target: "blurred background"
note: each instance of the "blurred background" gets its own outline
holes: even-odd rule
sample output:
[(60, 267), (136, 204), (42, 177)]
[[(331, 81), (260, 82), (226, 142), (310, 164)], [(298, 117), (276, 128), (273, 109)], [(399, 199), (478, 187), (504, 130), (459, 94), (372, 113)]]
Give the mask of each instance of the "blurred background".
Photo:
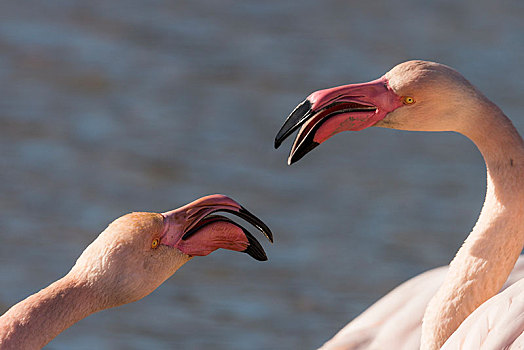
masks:
[(482, 158), (472, 143), (460, 135), (448, 133), (413, 133), (374, 128), (356, 133), (344, 133), (328, 141), (291, 168), (285, 164), (291, 140), (275, 152), (272, 140), (289, 112), (313, 90), (377, 78), (399, 62), (416, 58), (441, 62), (456, 68), (508, 114), (522, 134), (524, 130), (524, 2), (484, 1), (393, 2), (301, 1), (89, 1), (2, 1), (0, 13), (0, 312), (66, 274), (85, 247), (115, 218), (130, 211), (168, 211), (209, 193), (223, 193), (232, 196), (261, 218), (274, 230), (275, 245), (265, 244), (270, 261), (263, 264), (236, 252), (218, 251), (208, 257), (194, 259), (145, 300), (90, 316), (56, 338), (46, 349), (311, 349), (321, 345), (346, 323), (395, 286), (422, 271), (448, 263), (475, 222), (484, 198), (485, 172)]

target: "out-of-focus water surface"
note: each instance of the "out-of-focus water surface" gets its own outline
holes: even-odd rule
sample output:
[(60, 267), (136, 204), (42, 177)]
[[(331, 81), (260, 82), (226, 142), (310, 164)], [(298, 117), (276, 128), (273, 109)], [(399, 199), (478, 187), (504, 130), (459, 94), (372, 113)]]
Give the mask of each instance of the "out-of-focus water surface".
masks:
[(443, 62), (458, 69), (511, 117), (519, 130), (524, 132), (524, 23), (523, 2), (463, 1), (420, 2), (276, 1), (67, 1), (3, 2), (0, 6), (0, 303), (1, 311), (65, 274), (83, 249), (115, 218), (129, 211), (165, 211), (182, 205), (204, 194), (219, 193), (229, 194), (266, 221), (275, 233), (275, 245), (265, 244), (270, 261), (261, 264), (241, 254), (221, 250), (205, 258), (194, 259), (146, 299), (88, 317), (56, 338), (47, 349), (310, 349), (319, 346), (347, 322), (396, 285), (422, 271), (449, 262), (474, 223), (483, 201), (485, 182), (483, 161), (471, 142), (455, 134), (412, 133), (378, 129), (337, 135), (292, 167), (285, 165), (290, 142), (275, 152), (272, 140), (288, 113), (312, 90), (376, 78), (400, 61), (417, 58)]

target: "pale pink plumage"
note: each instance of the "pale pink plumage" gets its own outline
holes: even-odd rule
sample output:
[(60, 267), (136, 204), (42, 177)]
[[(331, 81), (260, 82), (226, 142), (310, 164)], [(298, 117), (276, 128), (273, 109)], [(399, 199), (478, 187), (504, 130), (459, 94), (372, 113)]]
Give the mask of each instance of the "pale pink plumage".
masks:
[[(524, 317), (518, 317), (508, 324), (507, 315), (521, 315), (522, 304), (516, 296), (524, 292), (524, 283), (518, 282), (496, 297), (514, 266), (524, 245), (524, 143), (509, 119), (491, 102), (456, 71), (438, 63), (419, 61), (410, 61), (398, 65), (381, 78), (369, 83), (347, 85), (318, 91), (312, 94), (292, 112), (277, 135), (275, 142), (276, 147), (296, 129), (300, 128), (287, 163), (294, 163), (318, 145), (341, 131), (350, 130), (356, 131), (371, 126), (417, 131), (454, 131), (464, 135), (473, 141), (483, 155), (487, 169), (487, 191), (483, 208), (475, 227), (447, 269), (441, 268), (427, 272), (401, 285), (349, 324), (330, 341), (322, 349), (417, 349), (432, 350), (439, 349), (454, 332), (446, 346), (455, 349), (460, 347), (456, 344), (495, 344), (500, 347), (487, 346), (486, 349), (497, 349), (522, 344), (523, 338), (519, 336), (524, 325)], [(514, 272), (514, 278), (522, 278), (522, 262)], [(493, 297), (484, 307), (478, 306)]]
[[(434, 295), (444, 280), (448, 267), (443, 266), (423, 273), (403, 283), (384, 296), (343, 328), (319, 349), (324, 350), (378, 350), (382, 349), (411, 350), (420, 350), (420, 341), (422, 321), (427, 304)], [(469, 334), (474, 338), (479, 340), (488, 335), (483, 333), (472, 332), (473, 325), (470, 318), (480, 313), (485, 317), (491, 316), (483, 313), (482, 308), (501, 296), (505, 301), (504, 292), (491, 299), (480, 307), (465, 321), (447, 342), (454, 345), (448, 349), (478, 349), (474, 347), (456, 347), (457, 343), (453, 339), (458, 338), (462, 340)], [(504, 286), (503, 290), (516, 287), (517, 293), (521, 292), (524, 288), (516, 283), (524, 278), (524, 258), (520, 257)], [(520, 304), (520, 313), (524, 314), (524, 305)], [(502, 308), (497, 312), (504, 313), (506, 309)], [(499, 308), (496, 303), (493, 308)], [(473, 319), (478, 320), (479, 316)]]
[(471, 314), (450, 337), (443, 346), (441, 350), (464, 349), (494, 350), (497, 349), (523, 349), (524, 342), (524, 280), (524, 276), (520, 276), (521, 278), (515, 282), (506, 289), (484, 303)]

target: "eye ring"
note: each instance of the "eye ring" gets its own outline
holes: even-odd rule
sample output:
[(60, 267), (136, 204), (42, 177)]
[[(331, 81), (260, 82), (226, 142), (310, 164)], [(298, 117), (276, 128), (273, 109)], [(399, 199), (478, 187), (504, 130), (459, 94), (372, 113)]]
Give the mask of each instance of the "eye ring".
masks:
[(413, 97), (409, 96), (405, 96), (404, 98), (403, 96), (403, 103), (406, 104), (411, 104), (415, 103), (415, 99)]
[(155, 249), (156, 248), (157, 248), (159, 244), (159, 240), (160, 239), (156, 238), (152, 241), (151, 246), (151, 248)]

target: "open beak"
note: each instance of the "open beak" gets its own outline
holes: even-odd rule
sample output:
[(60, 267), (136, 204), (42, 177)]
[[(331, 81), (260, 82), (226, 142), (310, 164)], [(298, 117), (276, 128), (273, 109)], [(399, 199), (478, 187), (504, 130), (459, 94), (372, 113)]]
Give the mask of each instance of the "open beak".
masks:
[(253, 214), (229, 197), (222, 195), (212, 195), (201, 198), (178, 209), (163, 214), (166, 229), (160, 243), (175, 247), (189, 255), (206, 255), (219, 248), (223, 248), (247, 253), (256, 260), (265, 261), (267, 257), (261, 245), (251, 233), (238, 223), (227, 217), (216, 214), (220, 212), (232, 214), (248, 222), (261, 232), (269, 241), (273, 243), (273, 236), (269, 227)]
[(394, 93), (389, 86), (386, 77), (365, 83), (346, 85), (317, 91), (308, 96), (305, 101), (298, 105), (288, 117), (275, 138), (275, 148), (279, 147), (284, 140), (296, 130), (300, 128), (293, 145), (288, 160), (289, 165), (297, 161), (321, 143), (337, 133), (348, 130), (358, 131), (372, 126), (385, 117), (389, 113), (402, 105), (400, 97)]

